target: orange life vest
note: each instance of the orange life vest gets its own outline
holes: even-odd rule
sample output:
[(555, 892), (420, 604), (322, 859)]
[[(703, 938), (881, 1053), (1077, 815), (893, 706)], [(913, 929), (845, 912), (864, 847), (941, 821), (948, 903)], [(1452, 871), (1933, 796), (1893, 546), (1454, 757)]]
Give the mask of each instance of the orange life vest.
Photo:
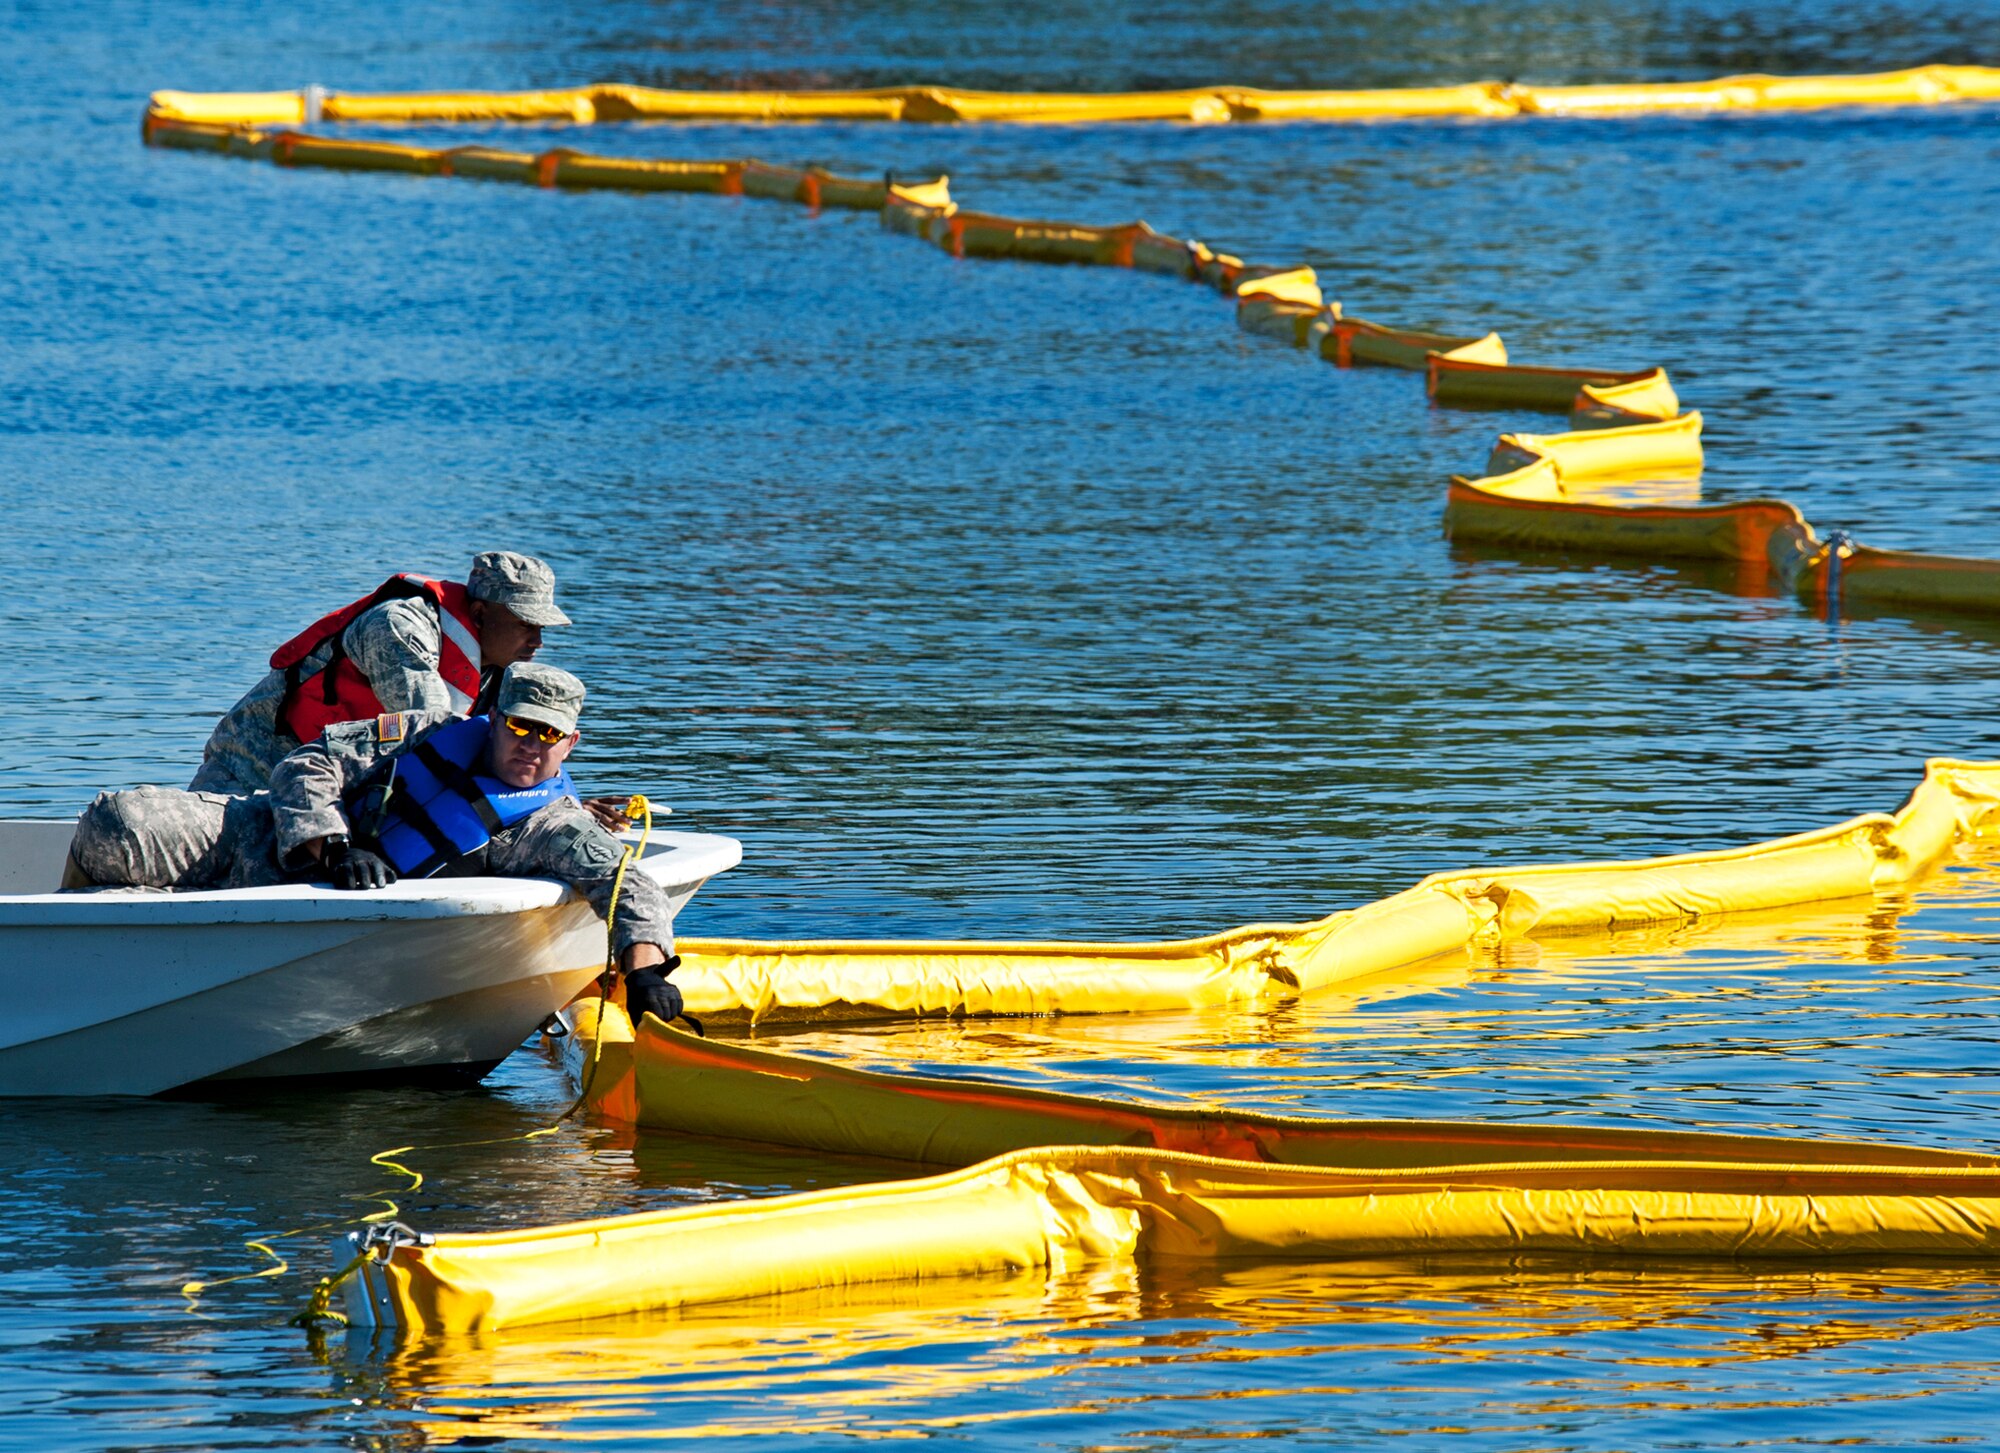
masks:
[[(438, 613), (441, 639), (438, 670), (450, 693), (454, 711), (469, 712), (480, 686), (480, 652), (470, 613), (471, 602), (464, 585), (400, 573), (366, 596), (319, 619), (273, 652), (270, 667), (286, 672), (286, 689), (277, 714), (278, 727), (303, 744), (315, 740), (332, 724), (375, 717), (387, 711), (367, 679), (347, 655), (343, 643), (344, 631), (360, 614), (385, 601), (419, 597), (430, 601)], [(333, 652), (323, 669), (305, 670), (307, 659), (330, 641)]]

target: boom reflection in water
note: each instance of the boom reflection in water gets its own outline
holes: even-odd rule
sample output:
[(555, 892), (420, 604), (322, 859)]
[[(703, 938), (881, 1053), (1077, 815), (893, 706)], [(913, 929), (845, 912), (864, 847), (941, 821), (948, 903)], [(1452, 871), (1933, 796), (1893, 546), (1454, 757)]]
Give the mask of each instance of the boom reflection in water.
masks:
[[(1800, 1427), (1942, 1432), (2000, 1390), (2000, 1375), (1974, 1351), (2000, 1325), (2000, 1289), (1989, 1270), (1931, 1266), (1801, 1270), (1675, 1267), (1462, 1266), (1413, 1263), (1252, 1266), (1198, 1276), (1166, 1266), (1050, 1282), (1002, 1277), (827, 1298), (783, 1298), (717, 1313), (450, 1339), (397, 1348), (391, 1342), (330, 1344), (335, 1387), (439, 1442), (484, 1438), (611, 1443), (701, 1434), (865, 1437), (971, 1435), (1012, 1440), (1125, 1439), (1463, 1432), (1476, 1438), (1540, 1436), (1555, 1445), (1581, 1419), (1607, 1418), (1662, 1441), (1693, 1435), (1722, 1406), (1739, 1438)], [(1894, 1383), (1858, 1375), (1884, 1366), (1940, 1385), (1915, 1403)]]

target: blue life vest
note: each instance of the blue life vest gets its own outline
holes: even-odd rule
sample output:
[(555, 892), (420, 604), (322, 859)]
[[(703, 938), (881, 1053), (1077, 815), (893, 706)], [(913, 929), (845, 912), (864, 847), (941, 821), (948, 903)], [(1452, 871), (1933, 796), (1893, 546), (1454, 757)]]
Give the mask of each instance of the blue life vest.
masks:
[(484, 760), (490, 726), (487, 716), (475, 716), (438, 729), (396, 758), (395, 776), (374, 835), (377, 848), (402, 876), (423, 878), (455, 870), (460, 873), (484, 871), (484, 851), (494, 833), (519, 822), (541, 808), (577, 793), (565, 769), (532, 788), (514, 788), (472, 768)]

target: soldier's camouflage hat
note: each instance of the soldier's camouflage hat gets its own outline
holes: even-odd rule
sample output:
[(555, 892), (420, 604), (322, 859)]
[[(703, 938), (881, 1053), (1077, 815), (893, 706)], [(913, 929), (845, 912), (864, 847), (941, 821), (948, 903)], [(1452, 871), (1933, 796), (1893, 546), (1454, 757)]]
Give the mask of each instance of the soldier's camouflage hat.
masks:
[(570, 618), (555, 605), (555, 573), (540, 559), (508, 551), (490, 551), (475, 556), (466, 586), (471, 599), (489, 601), (505, 606), (526, 623), (546, 627), (571, 625)]
[(566, 733), (574, 733), (585, 696), (585, 687), (578, 678), (558, 668), (530, 661), (511, 664), (505, 671), (497, 693), (496, 710), (500, 716), (517, 716), (556, 727)]

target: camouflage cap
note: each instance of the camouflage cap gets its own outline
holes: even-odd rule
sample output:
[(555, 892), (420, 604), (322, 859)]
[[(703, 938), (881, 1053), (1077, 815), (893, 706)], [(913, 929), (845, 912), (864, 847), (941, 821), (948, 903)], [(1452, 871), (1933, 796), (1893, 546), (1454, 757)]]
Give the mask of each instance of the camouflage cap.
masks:
[(567, 733), (575, 732), (586, 689), (578, 678), (558, 668), (530, 661), (511, 664), (505, 671), (498, 690), (495, 711), (502, 716), (517, 716), (555, 727)]
[(553, 570), (540, 559), (508, 551), (484, 552), (474, 557), (467, 585), (469, 597), (503, 605), (526, 623), (546, 627), (571, 625), (570, 618), (557, 607), (554, 599), (555, 580)]

